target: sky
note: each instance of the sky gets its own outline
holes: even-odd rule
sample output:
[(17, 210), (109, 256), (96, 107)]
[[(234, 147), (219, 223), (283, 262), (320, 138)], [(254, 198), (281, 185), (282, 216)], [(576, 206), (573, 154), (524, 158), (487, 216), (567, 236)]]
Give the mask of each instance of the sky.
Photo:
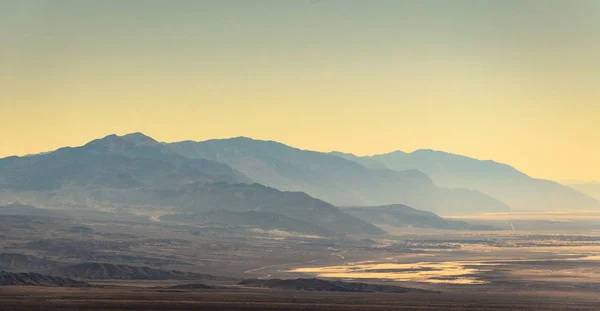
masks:
[(300, 0), (180, 1), (0, 0), (0, 156), (21, 155), (78, 145), (112, 133), (142, 132), (161, 141), (197, 140), (242, 136), (280, 141), (299, 148), (323, 151), (335, 150), (367, 155), (399, 150), (434, 149), (507, 163), (533, 176), (557, 180), (600, 180), (600, 1), (424, 0), (406, 1)]

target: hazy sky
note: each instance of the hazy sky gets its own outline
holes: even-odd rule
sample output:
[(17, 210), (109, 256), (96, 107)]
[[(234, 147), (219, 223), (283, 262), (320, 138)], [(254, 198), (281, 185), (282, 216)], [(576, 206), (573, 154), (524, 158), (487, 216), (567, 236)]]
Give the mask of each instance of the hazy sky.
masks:
[(0, 156), (41, 152), (67, 145), (78, 145), (107, 134), (140, 131), (164, 141), (242, 136), (276, 140), (302, 148), (326, 151), (337, 150), (364, 155), (396, 150), (437, 149), (508, 163), (534, 176), (555, 179), (600, 180), (600, 1), (508, 1), (346, 0), (134, 1), (86, 0), (54, 1), (0, 0)]

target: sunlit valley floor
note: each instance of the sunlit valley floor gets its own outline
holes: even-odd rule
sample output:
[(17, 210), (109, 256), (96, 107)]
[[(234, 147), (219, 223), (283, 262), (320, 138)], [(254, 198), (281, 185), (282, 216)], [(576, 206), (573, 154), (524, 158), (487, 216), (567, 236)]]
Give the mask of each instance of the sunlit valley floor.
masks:
[[(69, 290), (65, 288), (3, 287), (0, 304), (18, 309), (15, 293), (35, 296), (37, 301), (51, 300), (60, 310), (69, 306), (82, 308), (91, 307), (82, 303), (92, 295), (109, 309), (121, 300), (136, 301), (130, 308), (148, 309), (147, 300), (155, 300), (155, 307), (178, 298), (178, 308), (213, 307), (226, 296), (231, 301), (255, 301), (256, 306), (233, 305), (231, 310), (276, 309), (295, 301), (310, 304), (316, 300), (336, 302), (336, 308), (345, 309), (373, 302), (373, 293), (353, 293), (352, 303), (348, 303), (348, 293), (332, 292), (326, 295), (310, 291), (288, 291), (284, 288), (270, 288), (240, 285), (240, 281), (246, 279), (264, 280), (310, 278), (389, 285), (405, 288), (428, 290), (393, 294), (378, 293), (379, 308), (384, 309), (410, 306), (406, 299), (423, 307), (426, 300), (437, 308), (492, 309), (508, 303), (540, 309), (557, 310), (572, 308), (593, 310), (600, 301), (600, 225), (587, 221), (588, 231), (584, 233), (544, 221), (526, 220), (537, 227), (533, 230), (467, 231), (383, 227), (391, 233), (382, 237), (356, 236), (342, 238), (310, 236), (280, 231), (208, 226), (192, 226), (166, 222), (105, 221), (88, 218), (55, 218), (31, 216), (2, 216), (0, 222), (2, 255), (0, 259), (3, 269), (26, 270), (83, 280), (93, 286)], [(91, 263), (103, 263), (150, 268), (162, 271), (178, 270), (180, 274), (158, 275), (146, 271), (144, 277), (133, 277), (113, 267), (102, 267), (99, 274)], [(211, 288), (173, 287), (187, 284), (203, 284)], [(28, 258), (21, 258), (14, 254), (25, 254)], [(303, 304), (288, 305), (292, 309)]]

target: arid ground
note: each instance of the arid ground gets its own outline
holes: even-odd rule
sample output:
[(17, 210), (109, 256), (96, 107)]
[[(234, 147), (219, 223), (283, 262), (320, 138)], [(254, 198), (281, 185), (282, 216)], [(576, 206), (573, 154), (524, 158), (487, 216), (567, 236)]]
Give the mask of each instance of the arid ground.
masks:
[[(600, 233), (592, 227), (583, 234), (567, 228), (544, 228), (544, 224), (536, 223), (533, 230), (461, 231), (403, 228), (384, 228), (391, 234), (377, 238), (362, 236), (330, 238), (230, 227), (191, 227), (174, 223), (95, 220), (83, 217), (77, 219), (18, 216), (3, 216), (0, 220), (2, 254), (26, 254), (57, 265), (73, 265), (90, 262), (149, 267), (162, 271), (178, 270), (187, 273), (225, 277), (212, 279), (168, 279), (150, 280), (138, 279), (76, 278), (93, 285), (85, 288), (21, 286), (0, 286), (0, 305), (2, 310), (192, 310), (421, 310), (595, 310), (600, 304)], [(270, 288), (254, 288), (238, 285), (239, 280), (252, 279), (277, 279), (313, 278), (392, 285), (433, 291), (427, 292), (387, 293), (366, 292), (362, 293), (327, 292)], [(210, 289), (170, 289), (175, 285), (202, 283), (214, 287)]]

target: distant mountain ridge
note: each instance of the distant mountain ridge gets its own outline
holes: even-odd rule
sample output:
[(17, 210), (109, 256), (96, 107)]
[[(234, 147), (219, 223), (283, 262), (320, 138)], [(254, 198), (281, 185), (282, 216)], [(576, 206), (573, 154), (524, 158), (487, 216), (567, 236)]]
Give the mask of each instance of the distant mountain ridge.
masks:
[(466, 189), (448, 189), (437, 187), (427, 175), (415, 169), (399, 171), (378, 168), (372, 169), (351, 161), (330, 154), (294, 148), (277, 142), (256, 140), (242, 137), (228, 139), (212, 140), (200, 142), (187, 141), (167, 144), (171, 149), (188, 158), (203, 158), (227, 164), (256, 182), (285, 191), (301, 191), (339, 206), (402, 204), (447, 215), (456, 215), (474, 213), (507, 211), (508, 207), (502, 202), (482, 193)]
[(577, 183), (575, 184), (567, 184), (567, 186), (594, 198), (598, 200), (600, 200), (600, 183)]
[[(43, 204), (49, 206), (72, 206), (92, 211), (99, 207), (126, 212), (129, 206), (141, 211), (156, 209), (171, 213), (192, 214), (218, 210), (237, 212), (265, 212), (278, 214), (287, 217), (285, 221), (288, 227), (307, 228), (303, 222), (337, 234), (383, 234), (382, 230), (367, 222), (341, 212), (337, 207), (299, 192), (284, 192), (257, 184), (243, 174), (226, 164), (206, 159), (192, 159), (177, 154), (167, 146), (139, 133), (121, 136), (111, 135), (93, 141), (81, 147), (64, 148), (48, 153), (25, 157), (12, 157), (0, 159), (0, 189), (6, 197), (13, 197), (29, 204)], [(34, 212), (49, 213), (54, 210), (38, 209), (25, 205), (21, 208)], [(248, 216), (247, 225), (259, 225), (252, 218), (252, 214), (235, 214)], [(15, 212), (15, 205), (2, 208), (7, 213)], [(243, 219), (237, 217), (234, 224), (244, 224)]]
[(533, 178), (508, 165), (489, 160), (480, 160), (468, 157), (435, 150), (418, 150), (411, 153), (399, 151), (368, 157), (358, 157), (350, 154), (332, 153), (337, 156), (369, 166), (374, 167), (383, 166), (394, 170), (417, 169), (427, 174), (438, 186), (452, 188), (465, 188), (477, 190), (505, 202), (514, 210), (547, 211), (577, 209), (600, 209), (600, 202), (580, 192), (552, 181)]
[(138, 188), (144, 186), (160, 186), (196, 182), (221, 182), (238, 183), (251, 182), (251, 180), (224, 164), (204, 159), (188, 159), (177, 154), (149, 137), (137, 133), (122, 136), (110, 135), (102, 139), (95, 140), (81, 147), (59, 149), (53, 152), (27, 157), (12, 157), (0, 159), (0, 189), (24, 191), (50, 191), (68, 188)]

